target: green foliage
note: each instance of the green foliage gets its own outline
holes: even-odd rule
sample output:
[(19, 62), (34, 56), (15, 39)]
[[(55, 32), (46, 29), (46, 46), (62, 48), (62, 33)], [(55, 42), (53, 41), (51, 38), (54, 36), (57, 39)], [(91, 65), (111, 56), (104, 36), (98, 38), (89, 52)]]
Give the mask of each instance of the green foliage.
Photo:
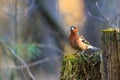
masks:
[(30, 44), (27, 48), (28, 56), (29, 58), (33, 58), (34, 60), (38, 55), (39, 57), (40, 51), (36, 44)]
[(16, 54), (20, 56), (22, 58), (28, 60), (36, 59), (38, 55), (39, 57), (40, 53), (40, 50), (38, 46), (36, 45), (38, 44), (33, 43), (31, 44), (26, 44), (28, 45), (20, 44), (15, 44), (9, 47), (16, 51)]
[(16, 54), (21, 57), (21, 58), (26, 60), (29, 61), (35, 59), (40, 55), (41, 51), (41, 47), (38, 46), (40, 45), (35, 43), (27, 44), (20, 44), (10, 43), (4, 42), (0, 40), (1, 41), (1, 45), (4, 52), (9, 56), (14, 59), (15, 59), (14, 55), (12, 54), (11, 53), (10, 49), (11, 49), (16, 52), (14, 53)]
[[(36, 45), (38, 44), (32, 43), (31, 44), (25, 45), (18, 45), (16, 46), (17, 54), (23, 58), (24, 58), (28, 60), (36, 59), (38, 55), (39, 57), (40, 53), (40, 48)], [(27, 57), (28, 58), (26, 58), (26, 57)]]
[(99, 80), (101, 79), (100, 72), (100, 55), (101, 51), (99, 51), (99, 52), (91, 54), (84, 53), (84, 55), (76, 54), (72, 54), (64, 56), (63, 59), (62, 63), (61, 72), (60, 80)]

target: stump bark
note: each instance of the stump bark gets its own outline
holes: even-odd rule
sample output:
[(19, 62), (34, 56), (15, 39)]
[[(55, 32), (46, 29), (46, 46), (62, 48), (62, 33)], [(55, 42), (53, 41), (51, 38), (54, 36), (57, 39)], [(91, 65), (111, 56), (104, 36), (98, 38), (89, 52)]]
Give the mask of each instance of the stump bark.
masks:
[(102, 47), (103, 51), (102, 58), (103, 60), (102, 61), (101, 68), (102, 80), (120, 80), (120, 30), (116, 29), (105, 29), (107, 30), (102, 30)]

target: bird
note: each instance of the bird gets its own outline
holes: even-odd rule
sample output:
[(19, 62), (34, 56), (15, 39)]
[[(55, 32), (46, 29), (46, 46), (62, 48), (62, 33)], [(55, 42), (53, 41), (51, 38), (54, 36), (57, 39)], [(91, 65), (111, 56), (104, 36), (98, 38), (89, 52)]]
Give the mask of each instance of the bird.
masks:
[(78, 51), (74, 53), (77, 53), (81, 51), (81, 55), (82, 54), (87, 50), (90, 49), (94, 50), (98, 50), (99, 48), (92, 46), (80, 33), (79, 35), (79, 31), (77, 27), (73, 26), (71, 26), (70, 29), (69, 42), (72, 48), (73, 48)]

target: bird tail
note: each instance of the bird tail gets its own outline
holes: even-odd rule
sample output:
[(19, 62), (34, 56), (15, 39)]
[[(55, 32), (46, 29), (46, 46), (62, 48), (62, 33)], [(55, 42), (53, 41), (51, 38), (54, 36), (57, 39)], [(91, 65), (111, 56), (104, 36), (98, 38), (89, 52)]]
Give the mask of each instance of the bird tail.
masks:
[(88, 45), (88, 49), (96, 50), (100, 50), (101, 49), (90, 45), (89, 47)]

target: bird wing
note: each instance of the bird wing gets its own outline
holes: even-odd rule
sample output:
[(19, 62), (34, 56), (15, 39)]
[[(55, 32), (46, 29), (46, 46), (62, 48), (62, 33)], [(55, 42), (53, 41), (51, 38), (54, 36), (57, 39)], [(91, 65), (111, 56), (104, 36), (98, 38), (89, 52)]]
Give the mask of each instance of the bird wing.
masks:
[(81, 41), (81, 43), (82, 41), (85, 45), (86, 43), (87, 49), (97, 50), (100, 50), (100, 48), (95, 47), (90, 44), (83, 36), (80, 36), (79, 38)]
[(88, 49), (88, 45), (83, 42), (82, 42), (81, 38), (78, 38), (76, 41), (78, 45), (79, 48), (83, 50), (87, 50)]
[(84, 43), (88, 45), (90, 45), (90, 43), (82, 36), (80, 36), (80, 40)]

